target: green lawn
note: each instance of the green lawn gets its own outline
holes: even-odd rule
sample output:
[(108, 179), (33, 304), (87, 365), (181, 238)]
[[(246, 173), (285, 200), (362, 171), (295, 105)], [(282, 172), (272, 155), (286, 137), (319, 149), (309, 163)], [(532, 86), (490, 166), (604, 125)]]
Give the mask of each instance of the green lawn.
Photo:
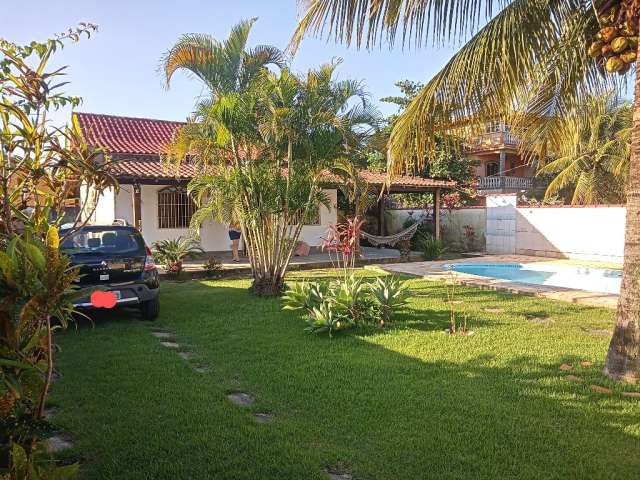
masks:
[[(609, 339), (596, 333), (612, 327), (613, 311), (472, 289), (459, 290), (475, 336), (454, 338), (443, 333), (448, 321), (443, 285), (412, 279), (413, 298), (409, 306), (386, 331), (369, 330), (338, 335), (331, 339), (304, 333), (304, 322), (296, 312), (281, 311), (279, 301), (258, 299), (247, 294), (246, 279), (162, 284), (162, 313), (155, 325), (175, 332), (176, 340), (198, 355), (186, 362), (151, 335), (150, 324), (126, 315), (112, 314), (59, 336), (58, 366), (63, 376), (55, 383), (51, 401), (57, 409), (53, 421), (75, 438), (75, 448), (60, 456), (81, 459), (84, 479), (248, 479), (291, 480), (327, 479), (324, 469), (329, 465), (351, 473), (355, 479), (508, 478), (613, 478), (628, 479), (640, 477), (640, 400), (622, 397), (623, 388), (605, 381), (600, 374)], [(257, 397), (254, 406), (239, 408), (224, 397), (232, 391), (249, 392)], [(558, 366), (570, 362), (581, 382), (568, 381)], [(258, 425), (252, 416), (256, 412), (274, 413), (274, 423)], [(595, 393), (588, 386), (595, 383), (615, 389), (612, 396)], [(203, 374), (193, 371), (193, 363), (209, 363), (211, 371)], [(326, 272), (301, 272), (295, 278), (325, 276)], [(528, 321), (526, 316), (548, 317), (547, 324)], [(505, 313), (485, 313), (483, 308), (503, 308)], [(595, 364), (587, 369), (578, 364), (585, 359)]]

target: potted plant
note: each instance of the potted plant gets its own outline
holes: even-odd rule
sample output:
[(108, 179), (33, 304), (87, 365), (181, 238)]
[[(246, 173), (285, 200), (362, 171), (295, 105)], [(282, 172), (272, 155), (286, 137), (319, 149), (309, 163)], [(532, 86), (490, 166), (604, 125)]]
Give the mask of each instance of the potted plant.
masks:
[(154, 243), (153, 247), (158, 260), (164, 267), (166, 271), (172, 275), (177, 276), (181, 273), (183, 266), (183, 259), (192, 257), (197, 253), (203, 253), (204, 251), (200, 245), (199, 239), (192, 237), (186, 237), (180, 236), (175, 239), (161, 240)]

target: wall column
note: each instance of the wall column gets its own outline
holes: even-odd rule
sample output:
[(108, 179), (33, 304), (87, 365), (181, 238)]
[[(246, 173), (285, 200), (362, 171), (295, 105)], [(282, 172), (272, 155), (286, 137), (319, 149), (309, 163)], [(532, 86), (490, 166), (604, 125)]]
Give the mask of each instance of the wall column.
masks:
[(499, 155), (499, 175), (501, 176), (505, 176), (506, 168), (506, 153), (502, 150)]
[(384, 206), (386, 195), (381, 195), (378, 200), (378, 235), (382, 237), (385, 233), (385, 206)]
[(132, 195), (133, 213), (133, 221), (134, 225), (141, 233), (142, 231), (141, 204), (141, 186), (137, 183), (133, 185)]
[(434, 235), (436, 239), (440, 240), (440, 229), (441, 231), (440, 222), (441, 192), (440, 188), (436, 188), (434, 194)]

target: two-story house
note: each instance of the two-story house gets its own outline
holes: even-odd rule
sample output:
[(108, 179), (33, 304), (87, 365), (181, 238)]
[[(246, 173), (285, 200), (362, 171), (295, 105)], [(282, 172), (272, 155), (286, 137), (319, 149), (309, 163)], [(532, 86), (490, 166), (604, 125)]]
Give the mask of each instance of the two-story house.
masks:
[(465, 151), (470, 158), (479, 162), (476, 168), (476, 174), (478, 178), (477, 187), (478, 191), (481, 195), (497, 193), (513, 193), (532, 189), (534, 185), (535, 168), (527, 164), (518, 151), (517, 139), (512, 134), (508, 125), (500, 121), (488, 123), (485, 132), (467, 141), (465, 145)]

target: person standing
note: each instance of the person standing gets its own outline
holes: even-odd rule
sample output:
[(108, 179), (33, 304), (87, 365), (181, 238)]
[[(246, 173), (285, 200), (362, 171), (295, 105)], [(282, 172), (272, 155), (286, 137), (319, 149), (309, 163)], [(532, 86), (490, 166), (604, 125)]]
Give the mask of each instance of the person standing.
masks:
[(231, 223), (228, 228), (228, 234), (231, 241), (231, 246), (233, 258), (233, 262), (238, 263), (240, 262), (239, 253), (239, 246), (241, 235), (241, 231), (239, 226), (235, 223)]

